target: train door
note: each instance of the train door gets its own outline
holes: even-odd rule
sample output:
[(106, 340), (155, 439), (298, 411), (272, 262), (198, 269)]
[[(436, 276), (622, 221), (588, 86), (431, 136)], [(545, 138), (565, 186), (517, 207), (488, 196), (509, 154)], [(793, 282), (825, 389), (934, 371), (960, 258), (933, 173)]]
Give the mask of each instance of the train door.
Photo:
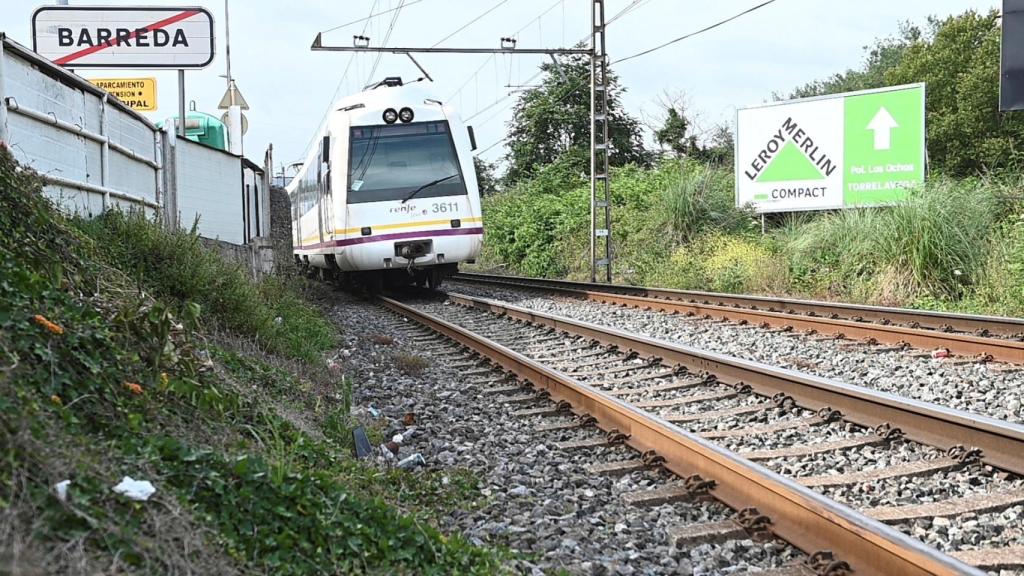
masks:
[(321, 224), (321, 243), (328, 239), (333, 239), (334, 227), (331, 179), (330, 144), (330, 135), (323, 137), (320, 147), (321, 151), (319, 173), (319, 216)]
[(316, 162), (316, 192), (315, 203), (317, 214), (317, 219), (319, 239), (319, 243), (323, 245), (324, 239), (324, 227), (322, 194), (323, 186), (322, 187), (323, 177), (322, 148), (322, 142), (318, 151)]
[(301, 226), (301, 197), (302, 193), (301, 182), (295, 189), (294, 193), (290, 199), (293, 216), (292, 220), (295, 228), (294, 233), (294, 248), (301, 249), (303, 242), (303, 238)]

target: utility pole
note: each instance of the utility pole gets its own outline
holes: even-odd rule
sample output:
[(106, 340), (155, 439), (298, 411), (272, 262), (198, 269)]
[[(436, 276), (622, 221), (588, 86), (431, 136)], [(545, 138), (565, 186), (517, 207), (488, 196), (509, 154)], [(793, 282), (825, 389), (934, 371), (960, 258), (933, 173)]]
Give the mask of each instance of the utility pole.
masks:
[(605, 27), (605, 0), (592, 0), (591, 52), (590, 56), (591, 88), (590, 106), (591, 110), (591, 151), (590, 197), (591, 209), (590, 244), (591, 282), (596, 282), (598, 268), (604, 267), (604, 277), (607, 284), (612, 282), (611, 194), (609, 179), (609, 155), (610, 151), (609, 132), (606, 40)]
[(230, 36), (229, 11), (229, 0), (225, 0), (224, 4), (225, 18), (225, 30), (226, 52), (226, 82), (230, 87), (230, 84), (233, 79), (231, 72)]

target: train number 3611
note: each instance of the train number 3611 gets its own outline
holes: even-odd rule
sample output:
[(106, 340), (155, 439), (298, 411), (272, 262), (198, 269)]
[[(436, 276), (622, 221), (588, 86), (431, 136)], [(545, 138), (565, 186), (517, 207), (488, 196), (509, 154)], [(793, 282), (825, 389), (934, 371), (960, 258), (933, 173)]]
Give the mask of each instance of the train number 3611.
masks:
[(449, 202), (445, 203), (432, 203), (432, 213), (440, 213), (459, 212), (459, 204), (456, 202)]

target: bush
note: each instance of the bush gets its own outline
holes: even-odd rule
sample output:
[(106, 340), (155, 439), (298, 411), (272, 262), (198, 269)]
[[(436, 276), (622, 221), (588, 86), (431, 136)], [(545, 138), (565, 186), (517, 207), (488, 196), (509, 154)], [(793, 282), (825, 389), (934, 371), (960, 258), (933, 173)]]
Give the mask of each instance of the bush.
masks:
[(655, 285), (679, 289), (726, 292), (784, 293), (787, 287), (788, 277), (785, 262), (768, 240), (753, 236), (733, 236), (717, 233), (709, 233), (675, 250), (669, 261), (648, 279)]

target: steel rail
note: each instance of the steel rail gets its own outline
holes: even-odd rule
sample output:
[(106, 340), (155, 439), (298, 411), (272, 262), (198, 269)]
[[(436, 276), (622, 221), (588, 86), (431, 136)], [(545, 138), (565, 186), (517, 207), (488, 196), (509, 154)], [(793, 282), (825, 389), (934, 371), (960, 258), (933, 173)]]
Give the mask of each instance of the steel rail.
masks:
[[(633, 287), (582, 283), (553, 280), (516, 279), (508, 282), (502, 277), (486, 277), (460, 274), (457, 279), (490, 284), (553, 291), (605, 303), (633, 306), (661, 312), (688, 314), (769, 327), (814, 331), (821, 334), (845, 338), (871, 340), (881, 343), (912, 346), (918, 348), (947, 348), (950, 353), (961, 356), (975, 357), (1024, 365), (1024, 342), (1005, 338), (996, 338), (885, 324), (877, 324), (819, 316), (824, 312), (834, 316), (835, 312), (817, 310), (815, 316), (762, 310), (749, 302), (745, 304), (705, 303), (666, 294), (694, 294), (689, 292), (635, 288), (654, 296), (626, 293)], [(896, 308), (871, 308), (871, 310), (893, 310), (902, 313), (917, 313)], [(732, 297), (721, 294), (712, 294), (717, 297), (751, 298), (747, 296)], [(820, 302), (829, 306), (851, 306), (855, 304), (832, 304)], [(977, 320), (984, 317), (964, 317)], [(1015, 319), (995, 319), (1011, 321)]]
[(550, 327), (650, 357), (660, 358), (663, 363), (681, 365), (693, 372), (707, 371), (726, 384), (747, 383), (756, 392), (769, 397), (781, 392), (790, 396), (801, 406), (814, 411), (826, 407), (841, 411), (846, 420), (869, 427), (885, 424), (900, 428), (907, 437), (921, 443), (946, 449), (956, 445), (965, 445), (982, 449), (986, 463), (1019, 474), (1024, 474), (1024, 426), (820, 377), (633, 334), (607, 327), (542, 313), (501, 302), (449, 293), (448, 298), (456, 303)]
[(976, 315), (832, 302), (766, 296), (736, 295), (720, 293), (631, 286), (618, 284), (603, 284), (558, 280), (459, 272), (452, 279), (492, 284), (553, 289), (558, 288), (562, 289), (639, 296), (657, 299), (686, 300), (710, 305), (723, 306), (759, 307), (769, 311), (799, 314), (835, 315), (841, 318), (860, 318), (864, 324), (878, 322), (889, 322), (901, 324), (915, 324), (935, 330), (951, 329), (971, 333), (987, 329), (989, 333), (1012, 337), (1024, 335), (1024, 319), (1007, 317)]
[(485, 356), (503, 368), (551, 394), (552, 399), (568, 401), (577, 413), (590, 414), (604, 430), (617, 430), (629, 436), (626, 443), (638, 451), (652, 450), (666, 459), (664, 467), (682, 478), (695, 474), (715, 481), (714, 497), (735, 510), (753, 507), (772, 519), (771, 531), (777, 536), (809, 554), (827, 549), (852, 565), (857, 574), (895, 574), (908, 575), (965, 574), (980, 575), (985, 573), (913, 539), (886, 525), (840, 504), (674, 425), (536, 362), (510, 349), (461, 327), (391, 299), (380, 297), (384, 306), (433, 330)]

